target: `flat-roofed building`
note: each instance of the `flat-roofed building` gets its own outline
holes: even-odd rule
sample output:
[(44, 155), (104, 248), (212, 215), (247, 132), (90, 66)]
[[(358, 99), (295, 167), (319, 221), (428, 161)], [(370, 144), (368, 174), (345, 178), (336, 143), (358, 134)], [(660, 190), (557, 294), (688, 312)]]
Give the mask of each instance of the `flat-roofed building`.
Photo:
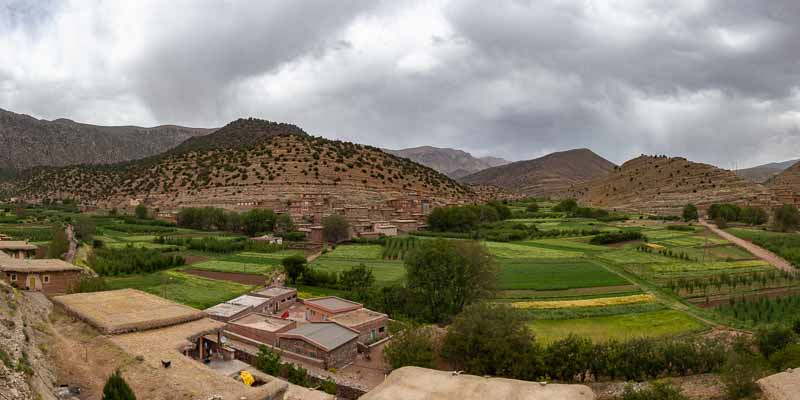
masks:
[(364, 308), (355, 310), (335, 315), (328, 318), (328, 320), (358, 331), (360, 336), (358, 341), (364, 344), (370, 344), (380, 340), (388, 336), (388, 331), (387, 327), (388, 321), (388, 315)]
[(0, 278), (13, 286), (27, 290), (40, 291), (48, 295), (65, 293), (80, 280), (83, 269), (74, 265), (58, 259), (52, 259), (40, 260), (5, 257), (0, 259)]
[(271, 299), (268, 308), (265, 312), (277, 313), (289, 309), (297, 300), (297, 290), (293, 288), (278, 286), (272, 286), (251, 292), (250, 295), (253, 296)]
[(271, 312), (270, 307), (271, 303), (271, 299), (266, 297), (256, 296), (246, 294), (228, 301), (225, 303), (247, 306), (251, 307), (254, 312), (267, 313)]
[(328, 321), (333, 316), (364, 308), (362, 304), (347, 300), (334, 296), (327, 297), (323, 297), (304, 300), (306, 310), (305, 319), (312, 322)]
[(305, 324), (287, 332), (278, 334), (278, 344), (281, 349), (304, 358), (303, 361), (311, 363), (323, 369), (340, 368), (350, 364), (354, 361), (357, 355), (357, 345), (359, 332), (332, 322), (320, 322)]
[(0, 251), (13, 258), (21, 259), (32, 258), (35, 256), (38, 246), (25, 241), (0, 240)]
[(284, 319), (261, 313), (250, 313), (250, 314), (231, 320), (230, 320), (226, 329), (226, 334), (231, 333), (242, 338), (250, 339), (256, 343), (253, 344), (266, 344), (270, 346), (277, 347), (278, 343), (277, 334), (287, 332), (296, 328), (297, 324), (295, 321)]
[(252, 308), (250, 306), (239, 304), (234, 304), (226, 302), (227, 303), (221, 303), (206, 309), (203, 311), (211, 318), (223, 322), (227, 322), (233, 319), (238, 318), (253, 312)]

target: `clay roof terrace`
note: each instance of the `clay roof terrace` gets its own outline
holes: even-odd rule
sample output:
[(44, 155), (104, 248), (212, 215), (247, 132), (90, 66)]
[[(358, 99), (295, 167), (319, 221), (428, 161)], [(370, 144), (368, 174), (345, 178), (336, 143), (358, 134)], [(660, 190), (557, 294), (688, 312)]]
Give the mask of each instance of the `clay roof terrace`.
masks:
[(362, 304), (347, 300), (334, 296), (329, 296), (327, 297), (323, 297), (304, 300), (304, 304), (308, 307), (316, 308), (332, 314), (338, 314), (356, 310), (364, 307)]

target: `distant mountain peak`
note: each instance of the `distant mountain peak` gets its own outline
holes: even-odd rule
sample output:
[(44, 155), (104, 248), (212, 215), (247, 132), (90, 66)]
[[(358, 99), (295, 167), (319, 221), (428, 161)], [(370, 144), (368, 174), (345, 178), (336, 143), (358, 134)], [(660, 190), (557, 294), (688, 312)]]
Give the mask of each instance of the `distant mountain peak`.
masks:
[(475, 157), (471, 154), (463, 150), (451, 148), (443, 148), (425, 145), (416, 147), (397, 150), (384, 150), (397, 156), (406, 158), (439, 171), (453, 178), (459, 178), (479, 171), (488, 168), (509, 163), (507, 160), (497, 157)]

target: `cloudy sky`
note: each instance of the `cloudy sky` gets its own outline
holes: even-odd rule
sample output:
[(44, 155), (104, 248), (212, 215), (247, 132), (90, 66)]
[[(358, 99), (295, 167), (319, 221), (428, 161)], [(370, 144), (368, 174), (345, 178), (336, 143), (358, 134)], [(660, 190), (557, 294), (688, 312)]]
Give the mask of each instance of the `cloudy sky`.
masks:
[(643, 153), (679, 155), (729, 168), (800, 157), (800, 1), (739, 0), (517, 1), (244, 1), (48, 1), (0, 0), (0, 108), (48, 119), (63, 117), (94, 124), (220, 126), (235, 118), (249, 116), (295, 123), (312, 134), (393, 148), (427, 145), (462, 148), (477, 155), (497, 155), (512, 159), (528, 159), (558, 150), (586, 147), (617, 163)]

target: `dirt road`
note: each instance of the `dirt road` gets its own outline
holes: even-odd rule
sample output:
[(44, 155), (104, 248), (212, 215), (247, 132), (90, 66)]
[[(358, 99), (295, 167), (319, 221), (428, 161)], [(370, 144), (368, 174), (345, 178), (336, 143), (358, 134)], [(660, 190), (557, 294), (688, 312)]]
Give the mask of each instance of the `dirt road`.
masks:
[(789, 262), (768, 250), (765, 249), (753, 243), (737, 237), (719, 228), (715, 225), (709, 223), (705, 220), (700, 220), (699, 223), (724, 239), (727, 240), (748, 251), (757, 257), (782, 270), (792, 273), (796, 273), (797, 269)]

